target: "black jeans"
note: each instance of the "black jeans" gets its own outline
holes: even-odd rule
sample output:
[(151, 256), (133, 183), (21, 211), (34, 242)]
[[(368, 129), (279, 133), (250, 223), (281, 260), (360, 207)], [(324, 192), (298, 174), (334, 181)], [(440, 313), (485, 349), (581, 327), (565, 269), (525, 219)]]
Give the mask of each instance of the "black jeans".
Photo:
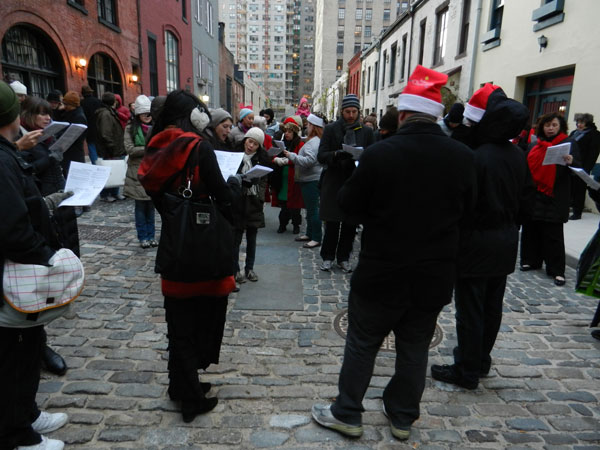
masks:
[(521, 234), (521, 265), (529, 265), (535, 268), (541, 267), (544, 261), (546, 265), (546, 273), (550, 276), (564, 276), (566, 263), (563, 224), (558, 222), (532, 221), (523, 224)]
[(460, 375), (468, 381), (478, 382), (480, 374), (489, 372), (491, 365), (491, 358), (490, 354), (494, 346), (501, 323), (503, 301), (507, 276), (498, 276), (500, 277), (465, 278), (457, 280), (455, 287), (456, 325), (458, 346), (454, 348), (454, 360)]
[(443, 306), (451, 300), (453, 277), (446, 275), (448, 271), (439, 276), (406, 270), (396, 285), (396, 295), (373, 297), (352, 290), (349, 295), (348, 328), (343, 361), (338, 384), (339, 394), (331, 409), (335, 417), (348, 423), (361, 424), (362, 402), (372, 376), (375, 359), (383, 341), (390, 331), (394, 331), (396, 350), (395, 372), (384, 391), (383, 398), (387, 413), (395, 427), (408, 427), (420, 416), (419, 405), (424, 390), (429, 348), (435, 328), (437, 317)]
[[(258, 229), (256, 228), (246, 228), (245, 232), (246, 234), (246, 249), (245, 272), (253, 270), (255, 260), (257, 235)], [(235, 269), (236, 273), (240, 271), (239, 258), (239, 252), (244, 230), (240, 230), (236, 229), (234, 232), (234, 247)]]
[(337, 258), (338, 263), (350, 260), (353, 244), (356, 233), (356, 226), (345, 222), (327, 222), (325, 222), (325, 231), (321, 248), (320, 253), (323, 260), (328, 260), (333, 261)]
[(583, 211), (585, 202), (587, 188), (585, 182), (575, 175), (573, 175), (571, 180), (572, 182), (571, 186), (572, 192), (572, 199), (573, 215), (581, 215)]
[[(42, 441), (40, 435), (32, 429), (31, 425), (38, 417), (40, 413), (37, 407), (35, 399), (39, 384), (41, 365), (41, 353), (43, 345), (42, 325), (30, 328), (8, 328), (0, 327), (0, 397), (1, 401), (0, 412), (0, 449), (12, 449), (18, 446), (28, 446), (37, 444)], [(10, 306), (4, 304), (5, 308)]]
[(287, 208), (287, 201), (279, 201), (280, 206), (279, 221), (281, 228), (285, 228), (291, 219), (291, 221), (293, 226), (300, 226), (302, 221), (301, 212), (300, 208)]

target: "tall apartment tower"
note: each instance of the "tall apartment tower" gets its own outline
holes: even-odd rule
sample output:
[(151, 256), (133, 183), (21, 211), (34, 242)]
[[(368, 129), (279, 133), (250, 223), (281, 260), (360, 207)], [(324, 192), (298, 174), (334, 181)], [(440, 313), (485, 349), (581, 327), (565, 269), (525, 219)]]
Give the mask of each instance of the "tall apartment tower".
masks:
[(298, 103), (302, 96), (307, 96), (312, 105), (311, 95), (312, 96), (314, 81), (314, 75), (315, 30), (315, 24), (316, 0), (301, 0), (299, 5), (300, 25), (300, 42), (299, 46), (300, 52), (298, 75), (298, 82), (296, 85), (296, 93), (293, 104)]
[(389, 0), (316, 0), (316, 7), (314, 83), (313, 96), (317, 100), (345, 71), (346, 65), (353, 55), (370, 44), (373, 38), (379, 35), (383, 29), (393, 23), (397, 16), (407, 4), (407, 1)]

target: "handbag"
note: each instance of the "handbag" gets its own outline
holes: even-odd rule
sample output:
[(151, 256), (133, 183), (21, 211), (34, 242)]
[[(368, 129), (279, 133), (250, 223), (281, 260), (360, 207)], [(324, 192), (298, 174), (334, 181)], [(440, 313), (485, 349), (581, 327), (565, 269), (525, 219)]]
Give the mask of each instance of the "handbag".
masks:
[[(191, 183), (195, 169), (198, 165), (198, 149), (194, 148), (182, 172), (176, 173), (164, 184), (159, 194), (154, 199), (162, 220), (162, 230), (154, 270), (172, 281), (193, 282), (197, 281), (218, 280), (234, 274), (233, 240), (233, 231), (231, 225), (210, 196), (193, 191)], [(166, 192), (175, 179), (182, 179), (184, 184), (175, 192)]]
[(108, 179), (104, 187), (106, 189), (110, 188), (114, 188), (124, 186), (126, 177), (127, 168), (127, 164), (129, 156), (127, 156), (123, 159), (113, 159), (107, 160), (100, 158), (97, 159), (96, 164), (101, 166), (110, 167), (111, 171)]
[(4, 306), (0, 307), (0, 326), (15, 327), (34, 326), (47, 323), (66, 312), (66, 307), (80, 295), (84, 285), (84, 269), (80, 260), (70, 249), (61, 248), (49, 260), (50, 266), (17, 263), (10, 260), (5, 260), (3, 271), (3, 282)]

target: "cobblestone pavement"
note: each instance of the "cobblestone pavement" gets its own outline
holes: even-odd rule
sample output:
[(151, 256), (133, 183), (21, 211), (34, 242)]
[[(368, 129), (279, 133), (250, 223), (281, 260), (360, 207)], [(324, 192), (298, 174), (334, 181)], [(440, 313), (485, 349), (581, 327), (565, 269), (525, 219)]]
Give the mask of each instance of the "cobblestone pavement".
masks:
[[(346, 307), (349, 277), (337, 271), (328, 274), (317, 270), (318, 252), (301, 249), (297, 250), (303, 278), (304, 310), (295, 312), (236, 311), (235, 294), (231, 296), (221, 362), (201, 377), (214, 385), (211, 394), (220, 398), (216, 410), (185, 425), (174, 404), (167, 399), (166, 329), (158, 279), (153, 270), (154, 250), (142, 250), (138, 245), (133, 224), (133, 201), (110, 204), (98, 203), (80, 219), (83, 257), (87, 273), (86, 288), (70, 314), (48, 326), (49, 341), (67, 360), (70, 370), (61, 378), (43, 372), (38, 397), (40, 408), (70, 413), (70, 424), (51, 435), (69, 443), (68, 448), (163, 449), (248, 449), (261, 448), (358, 450), (410, 448), (431, 449), (473, 448), (600, 449), (600, 343), (592, 339), (587, 328), (598, 300), (573, 294), (574, 271), (568, 268), (566, 288), (558, 288), (541, 272), (515, 273), (510, 277), (506, 295), (504, 320), (495, 351), (492, 371), (476, 391), (468, 391), (433, 381), (429, 376), (421, 407), (421, 419), (415, 423), (408, 444), (393, 440), (382, 411), (381, 393), (395, 365), (391, 352), (380, 352), (371, 385), (364, 402), (365, 434), (355, 441), (315, 425), (310, 419), (310, 408), (314, 401), (330, 401), (337, 393), (336, 386), (344, 342), (333, 328), (334, 317)], [(455, 340), (453, 311), (449, 305), (439, 318), (444, 340), (430, 352), (430, 363), (449, 363)], [(273, 227), (260, 233), (275, 233)]]

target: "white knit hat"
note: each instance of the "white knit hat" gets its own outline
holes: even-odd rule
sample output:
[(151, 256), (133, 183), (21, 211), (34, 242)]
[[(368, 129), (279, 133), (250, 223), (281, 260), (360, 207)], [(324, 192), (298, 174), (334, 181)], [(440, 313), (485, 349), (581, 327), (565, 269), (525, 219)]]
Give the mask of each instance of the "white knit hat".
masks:
[(306, 120), (310, 123), (315, 126), (322, 128), (324, 127), (324, 123), (323, 119), (311, 113)]
[(145, 95), (139, 95), (136, 99), (134, 103), (134, 109), (135, 115), (146, 114), (150, 113), (151, 111), (151, 102), (149, 98)]
[(254, 140), (259, 143), (260, 146), (263, 146), (264, 140), (264, 133), (260, 128), (256, 127), (251, 127), (246, 133), (244, 137), (244, 139), (248, 138), (252, 138)]
[(25, 85), (18, 81), (13, 81), (10, 85), (10, 86), (16, 94), (28, 95), (27, 94), (27, 89)]

